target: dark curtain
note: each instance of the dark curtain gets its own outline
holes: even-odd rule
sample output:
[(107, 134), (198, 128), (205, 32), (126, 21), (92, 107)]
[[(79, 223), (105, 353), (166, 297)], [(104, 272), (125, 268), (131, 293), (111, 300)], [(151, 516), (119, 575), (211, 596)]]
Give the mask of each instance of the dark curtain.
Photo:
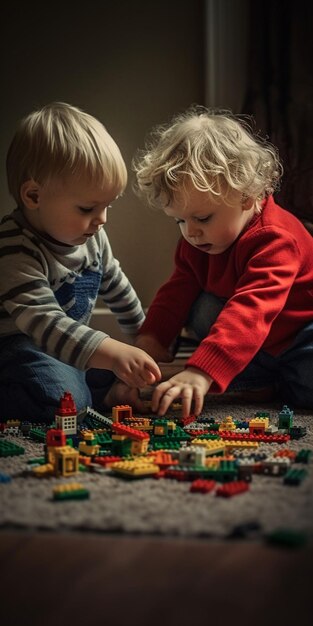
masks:
[(242, 112), (254, 115), (257, 127), (278, 149), (283, 163), (284, 173), (280, 191), (275, 194), (275, 200), (302, 220), (313, 235), (313, 5), (305, 0), (249, 0), (248, 80), (248, 87)]

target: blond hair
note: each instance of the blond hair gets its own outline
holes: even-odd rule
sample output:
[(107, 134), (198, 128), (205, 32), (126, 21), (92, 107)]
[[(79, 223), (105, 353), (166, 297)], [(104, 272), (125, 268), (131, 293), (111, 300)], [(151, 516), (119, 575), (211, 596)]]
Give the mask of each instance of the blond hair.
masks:
[(282, 171), (277, 151), (271, 144), (253, 133), (246, 119), (241, 116), (237, 116), (228, 111), (214, 109), (210, 110), (196, 105), (189, 109), (184, 113), (174, 117), (169, 124), (156, 127), (152, 132), (147, 142), (145, 150), (139, 151), (133, 162), (133, 168), (136, 173), (135, 191), (140, 195), (144, 196), (150, 206), (166, 206), (170, 204), (178, 190), (184, 189), (190, 179), (196, 189), (203, 192), (208, 191), (217, 196), (227, 197), (227, 190), (233, 189), (242, 193), (243, 198), (261, 199), (277, 190)]
[(21, 202), (20, 193), (21, 186), (26, 180), (33, 179), (41, 184), (50, 180), (55, 177), (65, 178), (69, 176), (84, 177), (103, 188), (107, 186), (115, 190), (117, 196), (123, 191), (127, 183), (127, 170), (118, 146), (102, 124), (94, 117), (71, 105), (61, 102), (53, 102), (34, 112), (22, 119), (10, 145), (7, 156), (7, 177), (9, 190), (19, 206)]

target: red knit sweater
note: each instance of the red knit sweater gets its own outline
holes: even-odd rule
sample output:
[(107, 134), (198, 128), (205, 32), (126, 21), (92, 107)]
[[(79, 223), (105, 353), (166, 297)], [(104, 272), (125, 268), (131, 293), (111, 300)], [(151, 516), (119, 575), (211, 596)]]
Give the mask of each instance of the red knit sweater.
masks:
[(185, 324), (192, 304), (203, 290), (228, 300), (207, 336), (186, 363), (207, 373), (214, 380), (210, 392), (223, 392), (235, 376), (242, 371), (261, 348), (273, 355), (277, 355), (289, 346), (300, 329), (313, 320), (313, 239), (298, 219), (280, 207), (269, 197), (263, 204), (262, 213), (254, 218), (233, 244), (223, 254), (211, 255), (200, 251), (183, 239), (179, 241), (175, 258), (176, 267), (171, 277), (158, 291), (148, 311), (147, 317), (139, 334), (152, 334), (167, 348)]

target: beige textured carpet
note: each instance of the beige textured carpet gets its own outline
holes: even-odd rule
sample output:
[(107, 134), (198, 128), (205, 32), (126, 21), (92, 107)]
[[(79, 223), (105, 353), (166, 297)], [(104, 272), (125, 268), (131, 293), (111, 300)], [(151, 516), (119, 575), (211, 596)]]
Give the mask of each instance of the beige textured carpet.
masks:
[[(252, 531), (246, 536), (263, 540), (264, 536), (279, 527), (288, 528), (306, 533), (309, 538), (313, 538), (313, 475), (312, 464), (308, 466), (298, 465), (308, 470), (308, 475), (299, 487), (285, 485), (281, 476), (254, 475), (248, 492), (229, 499), (219, 498), (213, 492), (205, 495), (190, 493), (190, 483), (166, 479), (158, 480), (151, 478), (130, 481), (115, 477), (108, 470), (105, 474), (80, 473), (78, 479), (90, 492), (90, 500), (78, 501), (56, 502), (52, 500), (52, 488), (63, 481), (72, 482), (72, 478), (49, 478), (41, 479), (31, 476), (23, 477), (23, 471), (28, 467), (27, 459), (43, 455), (43, 444), (11, 437), (10, 440), (25, 446), (25, 455), (0, 459), (0, 471), (12, 476), (11, 483), (0, 483), (0, 528), (10, 528), (41, 529), (58, 531), (81, 530), (109, 533), (154, 534), (166, 536), (222, 538), (229, 536), (238, 525), (249, 524)], [(235, 420), (249, 418), (258, 410), (270, 410), (271, 423), (276, 423), (278, 412), (281, 407), (277, 405), (255, 406), (230, 405), (220, 399), (219, 403), (208, 400), (203, 416), (221, 418), (231, 414)], [(294, 424), (307, 427), (307, 434), (304, 438), (289, 442), (287, 447), (297, 451), (304, 448), (313, 450), (313, 417), (311, 412), (301, 411), (295, 413)], [(280, 448), (279, 444), (261, 444), (258, 451), (272, 452)]]

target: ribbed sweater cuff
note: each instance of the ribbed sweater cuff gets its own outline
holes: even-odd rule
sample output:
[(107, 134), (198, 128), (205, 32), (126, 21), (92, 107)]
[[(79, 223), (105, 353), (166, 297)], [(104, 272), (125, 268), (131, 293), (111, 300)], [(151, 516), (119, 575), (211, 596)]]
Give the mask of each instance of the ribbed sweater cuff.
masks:
[(223, 393), (238, 372), (234, 371), (235, 363), (230, 360), (228, 356), (227, 358), (214, 346), (207, 347), (203, 344), (201, 344), (187, 361), (186, 366), (190, 366), (198, 368), (210, 376), (214, 380), (210, 388), (210, 392), (215, 393)]

